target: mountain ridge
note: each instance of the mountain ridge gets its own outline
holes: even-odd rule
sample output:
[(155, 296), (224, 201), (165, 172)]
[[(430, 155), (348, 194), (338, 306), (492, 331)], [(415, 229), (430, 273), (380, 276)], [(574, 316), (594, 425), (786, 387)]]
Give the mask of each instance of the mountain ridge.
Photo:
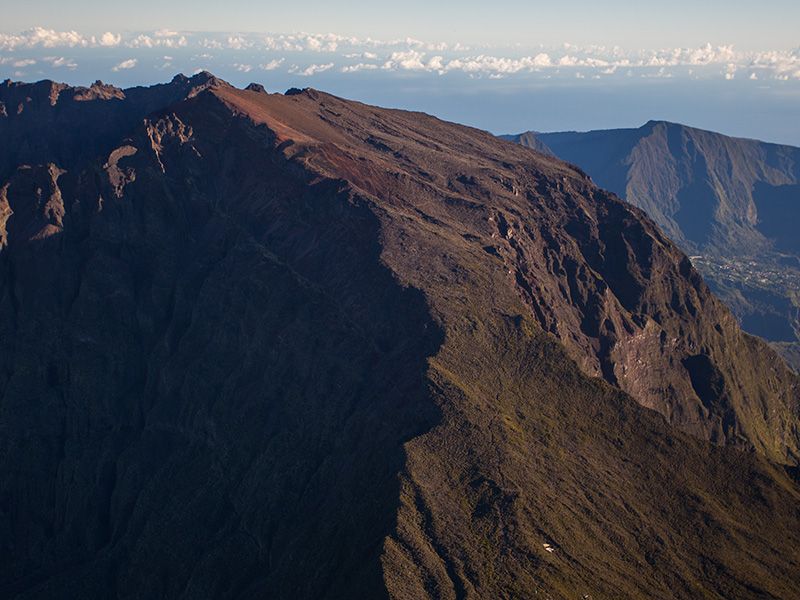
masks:
[(505, 138), (557, 155), (586, 169), (599, 184), (645, 210), (684, 251), (695, 256), (695, 262), (714, 289), (732, 309), (748, 331), (776, 343), (777, 347), (790, 348), (800, 340), (800, 305), (796, 294), (800, 282), (800, 252), (789, 224), (796, 221), (800, 195), (800, 148), (728, 136), (666, 121), (651, 121), (639, 128), (509, 136)]
[[(123, 592), (130, 597), (521, 597), (786, 596), (797, 592), (799, 490), (780, 463), (796, 463), (798, 380), (757, 340), (742, 333), (681, 252), (639, 211), (596, 187), (578, 169), (479, 132), (424, 115), (369, 107), (310, 89), (286, 97), (215, 83), (197, 93), (149, 113), (81, 167), (58, 165), (58, 147), (39, 145), (38, 165), (20, 169), (3, 183), (5, 237), (0, 254), (0, 309), (5, 315), (2, 380), (3, 531), (1, 591), (19, 598)], [(675, 404), (642, 407), (657, 396), (643, 380), (644, 374), (673, 388)]]

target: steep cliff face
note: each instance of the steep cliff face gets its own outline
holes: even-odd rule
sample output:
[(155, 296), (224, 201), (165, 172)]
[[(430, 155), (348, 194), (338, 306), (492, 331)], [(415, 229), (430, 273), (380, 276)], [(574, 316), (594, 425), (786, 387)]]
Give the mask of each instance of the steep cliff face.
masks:
[[(742, 334), (728, 311), (711, 294), (685, 256), (639, 211), (595, 187), (586, 176), (559, 161), (516, 149), (474, 130), (451, 127), (429, 117), (388, 112), (369, 113), (367, 123), (356, 105), (314, 92), (296, 97), (265, 97), (224, 87), (216, 95), (235, 110), (276, 129), (278, 137), (298, 140), (287, 152), (298, 153), (316, 170), (331, 177), (346, 177), (355, 188), (380, 198), (382, 206), (396, 205), (422, 215), (442, 229), (448, 226), (460, 236), (441, 250), (451, 251), (456, 246), (483, 251), (482, 263), (506, 272), (505, 285), (514, 288), (539, 326), (556, 337), (587, 374), (605, 378), (685, 430), (716, 441), (749, 443), (778, 461), (797, 461), (798, 382), (764, 345)], [(697, 369), (718, 373), (720, 385), (707, 390)], [(477, 269), (478, 260), (463, 259), (461, 268)], [(447, 147), (435, 136), (447, 129)]]
[(611, 190), (645, 211), (687, 254), (698, 255), (696, 263), (713, 288), (733, 310), (746, 330), (774, 342), (800, 342), (800, 249), (793, 226), (800, 218), (800, 149), (752, 140), (734, 138), (673, 123), (653, 121), (638, 129), (540, 134), (531, 132), (508, 138), (521, 144), (562, 158), (586, 170), (601, 187)]
[(213, 76), (204, 72), (189, 78), (179, 74), (170, 83), (144, 88), (133, 88), (122, 90), (98, 81), (88, 88), (77, 88), (49, 81), (28, 84), (6, 80), (0, 84), (0, 101), (6, 108), (5, 115), (0, 110), (0, 130), (4, 142), (0, 148), (0, 176), (6, 179), (18, 165), (48, 162), (56, 163), (62, 168), (82, 169), (86, 161), (92, 160), (111, 149), (121, 136), (127, 134), (149, 114), (195, 94), (216, 82)]
[[(165, 88), (119, 91), (95, 102), (120, 103), (129, 116), (87, 143), (94, 156), (61, 155), (78, 131), (56, 129), (16, 164), (2, 182), (0, 272), (0, 471), (0, 591), (11, 597), (339, 598), (592, 597), (788, 597), (799, 593), (800, 490), (776, 462), (797, 463), (798, 381), (761, 342), (743, 334), (684, 257), (640, 212), (597, 188), (577, 169), (482, 133), (419, 114), (377, 109), (310, 90), (286, 96), (236, 89), (205, 75), (176, 81), (182, 95), (157, 104)], [(43, 113), (72, 111), (73, 92), (64, 87)]]
[(796, 201), (785, 207), (778, 207), (774, 196), (795, 187), (800, 179), (800, 149), (752, 140), (734, 138), (669, 122), (652, 121), (638, 129), (553, 133), (529, 133), (510, 137), (522, 144), (540, 150), (544, 148), (563, 159), (578, 165), (590, 173), (600, 186), (613, 191), (647, 212), (671, 238), (692, 252), (720, 251), (726, 254), (747, 255), (777, 247), (787, 249), (796, 242), (794, 237), (777, 230), (773, 222), (776, 211), (787, 219), (797, 214), (800, 204)]

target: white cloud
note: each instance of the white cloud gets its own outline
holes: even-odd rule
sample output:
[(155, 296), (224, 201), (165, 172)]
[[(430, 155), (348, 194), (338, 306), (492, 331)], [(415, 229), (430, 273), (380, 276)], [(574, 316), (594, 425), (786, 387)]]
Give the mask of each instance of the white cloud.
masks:
[(414, 50), (393, 52), (388, 60), (384, 64), (382, 68), (388, 70), (394, 70), (398, 69), (407, 70), (426, 70), (426, 66), (422, 61), (425, 55), (425, 53)]
[(99, 39), (97, 43), (101, 46), (108, 47), (118, 46), (121, 42), (121, 35), (110, 32), (105, 32)]
[(25, 48), (42, 47), (46, 48), (86, 46), (90, 45), (90, 41), (76, 31), (66, 31), (60, 32), (55, 30), (39, 27), (35, 27), (19, 34), (0, 34), (0, 48), (8, 50), (13, 50), (20, 47)]
[(322, 34), (294, 33), (296, 34), (282, 34), (266, 36), (261, 42), (266, 50), (298, 52), (305, 51), (333, 53), (337, 51), (342, 44), (348, 47), (361, 46), (362, 42), (356, 38), (341, 36), (332, 33)]
[(642, 61), (642, 66), (664, 67), (685, 66), (706, 66), (714, 64), (721, 64), (733, 61), (737, 57), (732, 45), (715, 47), (709, 44), (693, 49), (685, 48), (675, 48), (657, 51), (648, 51), (646, 59)]
[(786, 51), (769, 51), (760, 53), (753, 57), (748, 66), (748, 67), (760, 70), (773, 75), (775, 79), (785, 81), (791, 79), (800, 79), (800, 49)]
[(72, 70), (76, 69), (78, 66), (76, 62), (72, 59), (64, 57), (44, 57), (43, 61), (49, 63), (52, 68), (66, 68)]
[(226, 47), (230, 49), (237, 50), (241, 50), (249, 47), (252, 45), (246, 38), (237, 35), (237, 36), (228, 36)]
[(132, 69), (136, 67), (139, 59), (132, 58), (123, 61), (119, 63), (112, 68), (112, 71), (117, 72), (124, 70)]
[(287, 38), (287, 36), (280, 36), (276, 37), (268, 36), (262, 40), (263, 47), (268, 50), (277, 51), (290, 51), (299, 52), (303, 50), (303, 46), (294, 41)]
[(18, 68), (23, 68), (29, 66), (35, 65), (37, 61), (33, 59), (23, 59), (21, 60), (17, 60), (13, 62), (12, 66)]
[(327, 63), (325, 64), (313, 64), (309, 66), (303, 70), (299, 70), (295, 67), (289, 72), (292, 73), (303, 76), (312, 76), (318, 73), (324, 72), (329, 70), (334, 67), (334, 63)]
[(376, 60), (378, 59), (378, 55), (372, 52), (364, 52), (362, 55), (364, 59), (371, 60)]
[(304, 44), (305, 48), (312, 51), (323, 52), (336, 52), (340, 45), (351, 47), (361, 45), (361, 41), (356, 38), (337, 35), (332, 33), (326, 34), (301, 34), (298, 36), (300, 43)]
[(426, 67), (429, 70), (435, 71), (443, 74), (445, 68), (444, 63), (444, 57), (438, 55), (433, 57), (427, 62)]
[(344, 67), (340, 70), (344, 73), (352, 73), (365, 70), (375, 70), (379, 68), (378, 64), (370, 63), (357, 63), (359, 64), (349, 65)]
[(553, 62), (550, 56), (545, 53), (517, 58), (500, 57), (488, 55), (480, 55), (472, 57), (457, 58), (448, 60), (440, 55), (427, 58), (424, 52), (410, 50), (402, 52), (394, 52), (382, 66), (383, 70), (415, 70), (431, 72), (442, 74), (450, 72), (461, 72), (473, 75), (508, 75), (525, 71), (529, 72), (553, 66)]
[(585, 67), (602, 69), (606, 69), (614, 65), (607, 60), (591, 56), (576, 56), (571, 54), (567, 54), (559, 59), (557, 63), (559, 67)]
[(144, 34), (140, 34), (130, 40), (126, 41), (125, 46), (132, 48), (154, 48), (158, 47), (169, 48), (180, 48), (188, 46), (188, 41), (186, 37), (182, 35), (181, 36), (163, 35), (163, 31), (153, 32), (153, 35)]
[(148, 35), (141, 34), (126, 43), (126, 46), (133, 48), (151, 48), (157, 45), (157, 40), (152, 37)]
[[(325, 59), (292, 57), (298, 64), (315, 63), (306, 68), (294, 67), (293, 73), (314, 75), (336, 66), (342, 74), (381, 69), (388, 72), (413, 72), (443, 75), (454, 73), (493, 78), (537, 73), (536, 77), (574, 77), (577, 71), (588, 78), (623, 73), (639, 77), (727, 78), (732, 80), (739, 71), (742, 78), (800, 80), (800, 50), (776, 50), (760, 52), (737, 51), (733, 46), (705, 44), (695, 48), (674, 48), (627, 50), (614, 46), (564, 44), (553, 48), (541, 47), (533, 51), (521, 45), (510, 45), (493, 49), (489, 46), (470, 48), (462, 43), (448, 43), (410, 38), (380, 40), (325, 33), (209, 33), (199, 35), (167, 29), (126, 33), (106, 32), (97, 36), (88, 36), (76, 31), (62, 31), (37, 27), (15, 34), (0, 34), (0, 51), (16, 52), (25, 49), (50, 48), (96, 48), (127, 47), (133, 49), (170, 49), (170, 54), (186, 47), (193, 61), (212, 59), (203, 49), (214, 49), (218, 59), (224, 52), (280, 53), (269, 57), (257, 67), (266, 70), (278, 69), (286, 59), (281, 54), (323, 55)], [(235, 69), (256, 68), (254, 60), (230, 59), (221, 64), (233, 64)], [(27, 60), (42, 60), (37, 54), (11, 58), (5, 64)], [(171, 67), (172, 59), (165, 59), (161, 68)]]
[(284, 62), (283, 58), (279, 59), (274, 59), (266, 63), (260, 64), (259, 68), (266, 71), (270, 71), (278, 69)]
[(252, 69), (252, 65), (248, 64), (235, 63), (234, 65), (233, 65), (236, 70), (240, 72), (247, 73), (251, 71)]
[(533, 58), (533, 62), (535, 66), (540, 67), (548, 67), (552, 65), (551, 59), (549, 55), (545, 53), (539, 53)]
[(294, 41), (306, 50), (317, 52), (335, 52), (338, 47), (338, 39), (334, 37), (327, 39), (322, 36), (306, 34), (300, 34), (294, 37)]

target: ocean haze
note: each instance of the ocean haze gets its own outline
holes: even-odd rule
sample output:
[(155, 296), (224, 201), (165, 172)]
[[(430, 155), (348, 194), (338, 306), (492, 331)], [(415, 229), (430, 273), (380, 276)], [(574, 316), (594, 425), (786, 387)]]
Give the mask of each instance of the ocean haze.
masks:
[(498, 82), (492, 81), (471, 81), (468, 89), (459, 81), (441, 81), (435, 86), (424, 80), (407, 80), (401, 85), (374, 86), (370, 80), (341, 82), (331, 77), (324, 85), (336, 93), (368, 102), (427, 112), (448, 120), (471, 125), (498, 133), (506, 133), (534, 128), (542, 132), (637, 127), (650, 120), (667, 120), (721, 132), (729, 135), (800, 146), (800, 120), (797, 113), (800, 100), (800, 85), (786, 82), (757, 86), (748, 81), (698, 81), (626, 80), (617, 82), (579, 81)]

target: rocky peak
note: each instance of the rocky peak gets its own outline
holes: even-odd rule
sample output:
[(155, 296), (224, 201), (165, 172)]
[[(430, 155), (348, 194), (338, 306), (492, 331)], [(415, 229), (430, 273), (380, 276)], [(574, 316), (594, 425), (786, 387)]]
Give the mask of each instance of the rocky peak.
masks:
[(250, 83), (245, 89), (249, 91), (253, 91), (259, 93), (267, 93), (267, 92), (263, 85), (258, 83)]
[(202, 71), (189, 78), (188, 83), (196, 90), (224, 86), (230, 87), (230, 84), (219, 78), (218, 78), (208, 71)]
[(106, 84), (97, 79), (89, 88), (74, 87), (72, 99), (76, 101), (105, 100), (115, 99), (120, 100), (124, 99), (125, 95), (123, 90), (112, 85)]

